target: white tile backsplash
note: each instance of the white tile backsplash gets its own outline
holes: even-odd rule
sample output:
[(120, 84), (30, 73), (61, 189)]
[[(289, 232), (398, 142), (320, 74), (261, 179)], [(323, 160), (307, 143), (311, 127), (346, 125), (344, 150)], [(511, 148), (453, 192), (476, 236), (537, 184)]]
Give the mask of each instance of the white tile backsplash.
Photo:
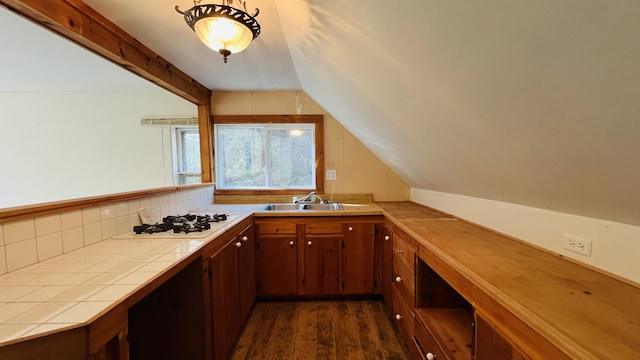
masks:
[(117, 217), (121, 217), (129, 214), (129, 211), (128, 202), (120, 202), (115, 204), (115, 216)]
[(0, 246), (0, 274), (5, 274), (7, 271), (6, 261), (5, 250), (5, 246)]
[(35, 233), (36, 237), (39, 236), (55, 233), (61, 231), (61, 218), (60, 214), (53, 214), (55, 215), (44, 216), (35, 218)]
[(67, 212), (61, 214), (61, 229), (64, 230), (80, 227), (83, 225), (82, 210), (75, 210)]
[(101, 219), (101, 215), (100, 208), (94, 207), (90, 208), (88, 208), (82, 209), (82, 221), (83, 225), (91, 224), (99, 222)]
[(155, 196), (65, 212), (58, 214), (43, 216), (5, 223), (0, 223), (0, 275), (20, 269), (46, 259), (50, 259), (55, 257), (130, 231), (133, 226), (141, 224), (138, 213), (139, 209), (143, 207), (149, 208), (154, 221), (161, 221), (162, 216), (177, 214), (184, 214), (192, 210), (211, 204), (212, 200), (207, 197), (209, 188), (186, 190)]
[(114, 218), (110, 219), (101, 221), (101, 240), (105, 240), (115, 236), (117, 235), (117, 232), (116, 219)]
[(83, 229), (82, 227), (76, 227), (76, 228), (65, 230), (62, 233), (63, 248), (63, 252), (66, 253), (80, 248), (84, 246), (84, 242)]
[(36, 237), (37, 255), (38, 262), (63, 254), (63, 249), (62, 232), (58, 231), (58, 232)]
[(97, 222), (99, 223), (88, 224), (83, 227), (84, 246), (90, 245), (98, 242), (102, 240), (102, 234), (101, 223)]
[(37, 261), (36, 239), (34, 238), (9, 244), (5, 246), (7, 269), (10, 272), (29, 265), (35, 264)]
[(10, 244), (28, 239), (35, 238), (35, 223), (33, 218), (28, 219), (5, 223), (3, 226), (4, 240), (6, 246)]
[(113, 203), (109, 205), (105, 205), (101, 206), (100, 211), (100, 217), (102, 221), (106, 220), (113, 219), (116, 217), (116, 207)]

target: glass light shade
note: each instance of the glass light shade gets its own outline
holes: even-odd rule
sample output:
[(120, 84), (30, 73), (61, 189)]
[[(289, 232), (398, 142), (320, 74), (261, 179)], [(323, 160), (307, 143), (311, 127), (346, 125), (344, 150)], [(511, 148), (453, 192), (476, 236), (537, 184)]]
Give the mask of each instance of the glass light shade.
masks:
[(194, 29), (200, 40), (210, 48), (218, 52), (222, 49), (228, 50), (232, 54), (237, 53), (245, 49), (250, 44), (253, 39), (253, 33), (247, 26), (237, 21), (228, 18), (220, 17), (209, 17), (198, 20), (194, 25)]

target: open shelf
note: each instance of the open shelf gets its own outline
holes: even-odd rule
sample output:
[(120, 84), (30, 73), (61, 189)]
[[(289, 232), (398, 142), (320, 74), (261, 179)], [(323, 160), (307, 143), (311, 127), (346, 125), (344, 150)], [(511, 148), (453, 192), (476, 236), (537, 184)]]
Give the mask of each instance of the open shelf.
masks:
[(436, 354), (438, 359), (461, 359), (470, 360), (472, 356), (473, 332), (473, 308), (465, 299), (419, 257), (416, 266), (416, 329), (415, 333), (416, 339), (425, 354), (429, 352)]

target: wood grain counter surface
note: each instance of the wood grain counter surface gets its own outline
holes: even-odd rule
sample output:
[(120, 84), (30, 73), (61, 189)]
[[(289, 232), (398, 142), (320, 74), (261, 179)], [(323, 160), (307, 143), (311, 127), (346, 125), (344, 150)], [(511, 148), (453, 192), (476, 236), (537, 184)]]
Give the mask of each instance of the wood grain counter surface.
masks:
[[(505, 324), (501, 330), (517, 338), (522, 326), (530, 329), (522, 330), (521, 336), (531, 330), (535, 336), (516, 344), (522, 348), (539, 354), (545, 352), (535, 348), (537, 343), (535, 337), (539, 335), (571, 359), (640, 359), (640, 289), (631, 285), (532, 246), (428, 208), (408, 202), (376, 203), (384, 209), (386, 217), (417, 240), (420, 245), (418, 255), (437, 271), (436, 267), (446, 269), (454, 287), (485, 315)], [(509, 316), (504, 317), (505, 309)], [(510, 323), (510, 316), (515, 319)]]

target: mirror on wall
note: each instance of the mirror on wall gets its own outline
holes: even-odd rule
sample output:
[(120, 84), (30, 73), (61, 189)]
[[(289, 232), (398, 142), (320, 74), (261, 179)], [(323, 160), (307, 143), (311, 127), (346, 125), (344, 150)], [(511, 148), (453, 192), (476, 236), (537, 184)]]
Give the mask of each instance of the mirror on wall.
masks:
[[(176, 152), (178, 139), (175, 127), (141, 124), (141, 119), (158, 118), (197, 118), (196, 105), (53, 33), (5, 9), (0, 8), (0, 119), (0, 151), (4, 154), (0, 169), (0, 209), (12, 207), (176, 185), (178, 181)], [(197, 126), (189, 128), (197, 132)]]

